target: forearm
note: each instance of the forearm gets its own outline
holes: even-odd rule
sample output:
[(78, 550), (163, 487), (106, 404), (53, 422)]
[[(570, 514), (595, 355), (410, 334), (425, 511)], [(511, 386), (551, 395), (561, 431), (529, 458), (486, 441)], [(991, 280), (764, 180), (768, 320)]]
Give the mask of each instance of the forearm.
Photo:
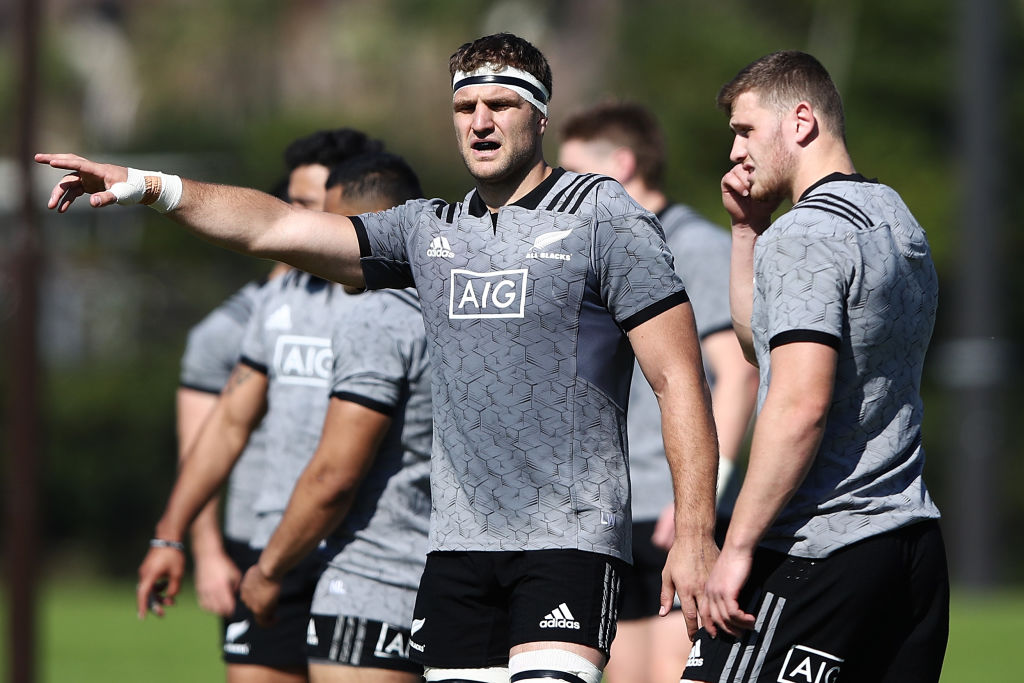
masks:
[(734, 330), (738, 339), (745, 358), (752, 364), (757, 365), (754, 351), (751, 327), (753, 296), (753, 254), (756, 237), (755, 233), (745, 226), (733, 225), (730, 263), (730, 275), (729, 286), (731, 316)]
[(751, 376), (744, 374), (737, 377), (732, 376), (718, 377), (712, 392), (712, 406), (721, 457), (734, 462), (741, 448), (748, 429), (756, 398), (757, 379), (755, 374), (751, 383)]
[(320, 541), (339, 525), (349, 510), (355, 497), (357, 482), (348, 482), (330, 469), (312, 463), (301, 476), (297, 483), (281, 522), (261, 554), (258, 563), (260, 570), (267, 578), (278, 580), (317, 547)]
[[(669, 388), (658, 397), (662, 413), (662, 429), (666, 455), (672, 476), (675, 506), (675, 536), (692, 538), (713, 534), (715, 487), (718, 459), (718, 447), (706, 383), (701, 376)], [(693, 397), (701, 397), (696, 402)]]
[(212, 499), (204, 506), (193, 522), (189, 531), (191, 542), (191, 550), (194, 557), (198, 560), (209, 554), (219, 555), (224, 552), (223, 538), (220, 527), (219, 505), (220, 495), (214, 495)]
[(240, 427), (214, 428), (205, 429), (189, 455), (181, 464), (179, 475), (164, 512), (156, 528), (157, 537), (172, 540), (182, 540), (190, 527), (202, 511), (210, 502), (226, 481), (248, 438), (248, 432)]
[(824, 416), (805, 413), (768, 400), (758, 416), (744, 482), (734, 509), (725, 543), (726, 547), (751, 553), (803, 481), (813, 462), (821, 441), (825, 423)]

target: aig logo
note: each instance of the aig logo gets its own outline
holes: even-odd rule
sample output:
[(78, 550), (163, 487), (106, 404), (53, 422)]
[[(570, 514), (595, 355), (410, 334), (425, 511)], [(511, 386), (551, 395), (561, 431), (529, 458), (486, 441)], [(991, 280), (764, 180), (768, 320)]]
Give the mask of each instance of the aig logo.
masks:
[(326, 387), (330, 380), (333, 362), (333, 357), (330, 339), (324, 338), (293, 335), (282, 335), (277, 338), (274, 355), (274, 366), (277, 372), (279, 381), (285, 384), (293, 384)]
[(481, 273), (453, 268), (451, 272), (450, 287), (450, 302), (449, 317), (453, 319), (508, 318), (523, 318), (525, 310), (525, 298), (528, 269), (521, 269)]
[(408, 659), (409, 655), (409, 642), (403, 632), (391, 627), (387, 623), (382, 623), (381, 627), (374, 651), (374, 655), (379, 658), (393, 658)]
[(787, 655), (780, 675), (778, 679), (779, 683), (837, 683), (840, 679), (841, 665), (844, 660), (828, 653), (797, 644), (791, 648)]

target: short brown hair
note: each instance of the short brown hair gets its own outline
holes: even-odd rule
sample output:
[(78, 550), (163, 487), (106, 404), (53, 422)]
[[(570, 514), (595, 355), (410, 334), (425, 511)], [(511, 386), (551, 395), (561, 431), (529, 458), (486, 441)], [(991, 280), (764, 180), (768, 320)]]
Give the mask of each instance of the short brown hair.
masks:
[(717, 101), (719, 108), (729, 114), (737, 98), (748, 91), (758, 95), (761, 104), (782, 113), (802, 101), (809, 102), (831, 134), (840, 139), (845, 139), (845, 124), (842, 101), (838, 91), (828, 72), (816, 58), (804, 52), (789, 50), (775, 52), (760, 58), (745, 67), (718, 92)]
[(499, 33), (479, 38), (463, 45), (450, 57), (449, 68), (453, 79), (457, 71), (470, 72), (489, 64), (518, 68), (532, 75), (546, 87), (549, 97), (552, 93), (552, 75), (550, 67), (545, 57), (537, 48), (527, 41), (511, 33)]
[(561, 131), (563, 141), (576, 140), (587, 142), (604, 140), (631, 150), (636, 160), (638, 174), (648, 188), (662, 189), (665, 171), (665, 144), (661, 128), (652, 112), (639, 104), (627, 102), (606, 102), (574, 115), (567, 120)]

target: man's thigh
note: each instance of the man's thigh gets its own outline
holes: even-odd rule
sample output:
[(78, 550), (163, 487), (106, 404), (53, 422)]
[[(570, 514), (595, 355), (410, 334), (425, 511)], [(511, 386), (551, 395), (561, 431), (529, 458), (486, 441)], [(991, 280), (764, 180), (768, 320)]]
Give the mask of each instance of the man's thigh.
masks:
[[(723, 635), (713, 640), (703, 629), (698, 632), (683, 679), (697, 681), (724, 681), (768, 680), (789, 683), (839, 680), (888, 680), (886, 673), (900, 649), (899, 644), (912, 637), (914, 604), (941, 599), (942, 580), (914, 589), (917, 561), (913, 550), (931, 523), (923, 523), (862, 541), (819, 561), (760, 550), (756, 553), (750, 581), (741, 596), (741, 606), (756, 617), (755, 628), (736, 639)], [(941, 632), (941, 618), (915, 636), (931, 643), (946, 637)], [(926, 648), (908, 670), (925, 671), (935, 654)], [(929, 681), (935, 678), (915, 674), (905, 681)], [(938, 571), (932, 552), (930, 572)]]

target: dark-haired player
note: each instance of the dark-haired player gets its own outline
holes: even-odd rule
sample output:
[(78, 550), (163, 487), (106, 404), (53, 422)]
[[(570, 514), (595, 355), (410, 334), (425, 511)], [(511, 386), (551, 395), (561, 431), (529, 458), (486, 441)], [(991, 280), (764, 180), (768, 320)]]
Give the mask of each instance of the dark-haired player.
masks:
[[(262, 428), (255, 427), (225, 487), (223, 530), (221, 534), (216, 501), (207, 505), (193, 523), (190, 532), (197, 596), (202, 608), (222, 616), (224, 655), (229, 677), (236, 681), (254, 666), (262, 668), (261, 651), (267, 650), (248, 641), (255, 634), (246, 627), (247, 614), (244, 609), (236, 613), (236, 598), (241, 575), (259, 555), (249, 545), (256, 522), (254, 506), (264, 474), (266, 456)], [(176, 395), (176, 416), (180, 459), (184, 458), (238, 361), (243, 336), (264, 283), (288, 272), (288, 265), (277, 263), (264, 281), (249, 282), (190, 330), (181, 363), (180, 383)], [(291, 142), (283, 154), (288, 173), (281, 189), (281, 198), (308, 209), (323, 210), (325, 198), (324, 182), (329, 167), (357, 154), (381, 151), (383, 144), (352, 128), (317, 131)], [(293, 665), (302, 670), (305, 661), (300, 649), (294, 647)], [(271, 643), (274, 639), (273, 632), (266, 634)]]

